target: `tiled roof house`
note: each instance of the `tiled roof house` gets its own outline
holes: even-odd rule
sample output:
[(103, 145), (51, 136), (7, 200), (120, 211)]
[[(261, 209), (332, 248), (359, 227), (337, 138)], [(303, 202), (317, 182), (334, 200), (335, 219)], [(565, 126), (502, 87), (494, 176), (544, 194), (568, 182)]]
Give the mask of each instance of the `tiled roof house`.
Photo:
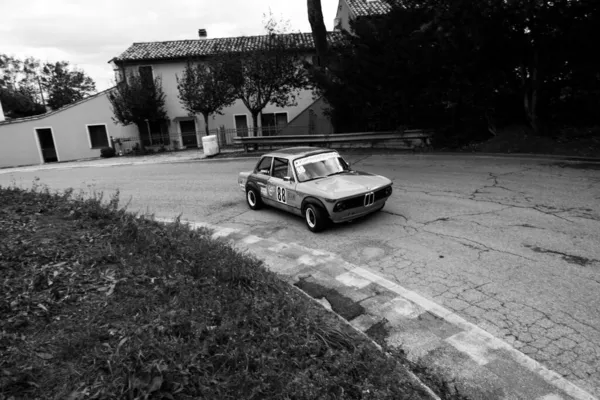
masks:
[(334, 30), (342, 30), (351, 31), (350, 21), (362, 17), (368, 17), (372, 16), (383, 15), (387, 13), (391, 10), (391, 6), (385, 0), (339, 0), (338, 6), (334, 23)]
[[(248, 36), (193, 40), (166, 41), (156, 42), (134, 43), (120, 55), (110, 60), (119, 66), (128, 62), (168, 60), (178, 60), (196, 57), (207, 57), (222, 52), (236, 52), (249, 49), (260, 49), (266, 46), (268, 35)], [(282, 35), (284, 39), (299, 49), (311, 53), (315, 50), (314, 41), (311, 33), (294, 33)], [(341, 36), (336, 32), (329, 32), (330, 42), (334, 43)]]
[[(205, 123), (203, 117), (189, 115), (178, 99), (177, 77), (182, 75), (187, 60), (194, 59), (201, 60), (221, 52), (235, 52), (248, 49), (259, 49), (267, 44), (268, 35), (218, 38), (208, 39), (204, 30), (199, 30), (200, 39), (138, 43), (134, 43), (122, 53), (109, 61), (113, 65), (118, 81), (131, 72), (152, 74), (152, 76), (161, 75), (163, 91), (166, 95), (166, 110), (171, 121), (169, 126), (149, 127), (154, 132), (168, 130), (171, 135), (181, 135), (181, 142), (186, 146), (197, 146), (203, 133)], [(259, 118), (259, 126), (284, 126), (314, 105), (316, 99), (312, 90), (303, 90), (297, 98), (297, 106), (281, 108), (268, 104)], [(223, 110), (223, 115), (213, 115), (209, 123), (209, 129), (225, 128), (230, 137), (244, 134), (252, 124), (251, 115), (240, 99), (231, 106)], [(288, 41), (306, 54), (307, 59), (311, 59), (315, 54), (313, 37), (311, 33), (293, 33), (283, 35), (284, 40)], [(341, 36), (341, 32), (329, 32), (330, 43), (335, 44)], [(299, 130), (295, 133), (301, 134), (305, 132)], [(235, 130), (234, 135), (228, 132)], [(148, 133), (141, 132), (142, 136)]]

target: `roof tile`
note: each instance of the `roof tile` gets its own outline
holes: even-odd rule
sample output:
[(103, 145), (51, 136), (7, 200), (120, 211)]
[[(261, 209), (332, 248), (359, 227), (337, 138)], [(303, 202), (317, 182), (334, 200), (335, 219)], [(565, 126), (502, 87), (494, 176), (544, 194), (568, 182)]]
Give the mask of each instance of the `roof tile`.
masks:
[(346, 0), (348, 6), (355, 17), (369, 16), (374, 15), (382, 15), (388, 13), (392, 8), (388, 3), (382, 0), (376, 0), (372, 1), (364, 0)]
[[(134, 43), (126, 50), (112, 60), (117, 62), (130, 61), (139, 61), (169, 59), (184, 59), (190, 57), (199, 57), (213, 55), (219, 52), (234, 52), (246, 49), (259, 49), (267, 43), (268, 34), (259, 36), (248, 36), (206, 39), (138, 43)], [(301, 49), (309, 50), (314, 49), (314, 41), (311, 33), (293, 33), (284, 35), (285, 39), (291, 41)], [(328, 32), (330, 42), (335, 42), (341, 37), (339, 32)]]

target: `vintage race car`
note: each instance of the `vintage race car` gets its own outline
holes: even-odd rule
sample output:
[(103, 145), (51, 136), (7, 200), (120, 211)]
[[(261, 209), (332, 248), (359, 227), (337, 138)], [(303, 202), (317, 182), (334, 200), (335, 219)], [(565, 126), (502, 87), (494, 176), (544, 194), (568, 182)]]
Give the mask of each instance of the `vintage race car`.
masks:
[(309, 229), (314, 232), (322, 231), (330, 222), (338, 223), (349, 221), (382, 209), (392, 193), (392, 181), (383, 176), (352, 170), (349, 164), (335, 150), (313, 147), (293, 147), (274, 151), (261, 157), (253, 171), (241, 172), (238, 177), (238, 184), (246, 194), (246, 201), (251, 209), (256, 210), (265, 205), (276, 207), (303, 217)]

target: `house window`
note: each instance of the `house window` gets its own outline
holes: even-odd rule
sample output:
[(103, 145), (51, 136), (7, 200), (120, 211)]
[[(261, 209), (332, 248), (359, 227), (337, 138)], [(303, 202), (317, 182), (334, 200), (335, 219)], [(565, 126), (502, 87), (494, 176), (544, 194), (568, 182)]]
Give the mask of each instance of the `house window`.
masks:
[(275, 134), (288, 123), (288, 116), (287, 112), (281, 112), (277, 113), (265, 113), (261, 115), (261, 123), (263, 136), (267, 136)]
[(119, 68), (114, 70), (116, 83), (120, 83), (123, 82), (124, 78), (124, 76), (123, 71)]
[(99, 149), (109, 147), (109, 143), (107, 130), (105, 125), (89, 125), (87, 126), (91, 149)]
[(153, 73), (152, 66), (140, 66), (138, 69), (139, 74), (142, 80), (145, 81), (149, 82), (153, 82)]

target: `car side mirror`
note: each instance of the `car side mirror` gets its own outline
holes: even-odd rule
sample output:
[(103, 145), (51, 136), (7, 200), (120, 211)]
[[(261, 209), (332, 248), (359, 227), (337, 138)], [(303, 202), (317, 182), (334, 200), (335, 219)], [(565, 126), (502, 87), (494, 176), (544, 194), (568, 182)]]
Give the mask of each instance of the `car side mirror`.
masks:
[(294, 181), (292, 177), (287, 176), (286, 175), (283, 179), (284, 182), (288, 182), (289, 183)]

